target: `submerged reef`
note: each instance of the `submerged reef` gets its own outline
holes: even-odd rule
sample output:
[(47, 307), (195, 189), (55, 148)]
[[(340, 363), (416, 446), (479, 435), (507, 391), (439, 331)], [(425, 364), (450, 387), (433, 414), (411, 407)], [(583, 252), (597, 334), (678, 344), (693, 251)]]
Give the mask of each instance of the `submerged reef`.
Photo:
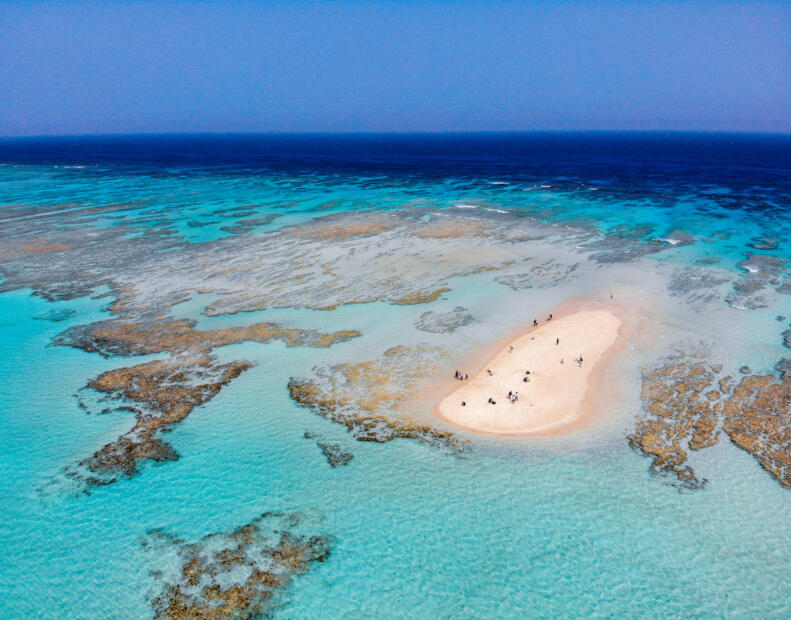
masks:
[(691, 244), (695, 241), (690, 235), (682, 231), (673, 231), (667, 237), (659, 239), (649, 237), (652, 230), (646, 227), (624, 225), (611, 228), (603, 238), (596, 238), (585, 244), (585, 249), (592, 252), (590, 259), (598, 263), (618, 263), (631, 261), (641, 257), (661, 252), (670, 247), (677, 247)]
[(643, 370), (642, 396), (644, 412), (637, 420), (634, 432), (628, 436), (630, 444), (652, 458), (652, 471), (673, 476), (685, 488), (700, 488), (707, 481), (699, 478), (687, 461), (687, 450), (700, 450), (715, 444), (722, 429), (734, 444), (754, 456), (761, 466), (786, 487), (791, 487), (791, 378), (781, 363), (777, 365), (782, 376), (746, 374), (738, 383), (729, 375), (721, 376), (722, 366), (710, 364), (703, 356), (686, 354), (669, 358), (657, 367)]
[(314, 565), (325, 561), (329, 556), (333, 543), (332, 538), (321, 531), (319, 519), (298, 513), (265, 513), (243, 526), (230, 532), (209, 534), (196, 542), (188, 543), (162, 530), (152, 530), (142, 540), (142, 547), (154, 557), (153, 576), (158, 586), (150, 598), (156, 620), (182, 620), (199, 618), (209, 620), (268, 617), (286, 602), (286, 591), (295, 577), (306, 572)]
[[(164, 318), (160, 320), (134, 321), (111, 320), (70, 328), (55, 338), (54, 344), (74, 347), (106, 356), (133, 356), (167, 352), (172, 354), (170, 358), (106, 372), (88, 383), (87, 388), (105, 395), (96, 406), (105, 411), (113, 410), (106, 403), (121, 402), (115, 409), (134, 411), (137, 422), (133, 428), (80, 463), (78, 468), (67, 468), (67, 476), (80, 479), (89, 485), (104, 485), (117, 481), (119, 476), (129, 477), (137, 473), (139, 463), (148, 460), (159, 462), (176, 460), (179, 456), (170, 445), (160, 439), (160, 435), (185, 419), (195, 407), (203, 404), (215, 396), (222, 388), (253, 365), (245, 360), (221, 364), (211, 354), (212, 349), (244, 341), (266, 342), (277, 339), (289, 346), (328, 347), (335, 343), (359, 336), (357, 331), (343, 331), (327, 334), (311, 330), (287, 329), (271, 323), (204, 331), (194, 329), (195, 321)], [(92, 409), (84, 398), (80, 403), (87, 411)]]
[(333, 468), (348, 465), (354, 457), (353, 453), (347, 449), (344, 445), (339, 442), (327, 441), (323, 439), (314, 433), (306, 431), (303, 436), (306, 439), (316, 440), (316, 444), (321, 450), (330, 466)]
[(719, 402), (721, 393), (711, 386), (721, 367), (713, 367), (699, 359), (687, 357), (670, 359), (657, 368), (643, 370), (641, 396), (645, 413), (637, 419), (635, 431), (627, 437), (631, 445), (652, 458), (652, 471), (675, 475), (684, 487), (693, 488), (701, 486), (706, 482), (698, 478), (692, 468), (686, 463), (688, 455), (685, 448), (696, 450), (712, 445), (717, 441), (717, 419), (722, 406)]
[(105, 356), (132, 356), (166, 352), (179, 352), (187, 350), (207, 352), (215, 348), (246, 341), (264, 343), (275, 340), (283, 342), (289, 347), (302, 346), (322, 348), (360, 336), (360, 332), (353, 330), (324, 333), (313, 330), (284, 328), (274, 323), (265, 323), (203, 331), (194, 329), (196, 321), (185, 319), (164, 319), (157, 321), (128, 321), (112, 320), (74, 327), (60, 334), (54, 341), (55, 345), (70, 346)]
[(734, 389), (730, 398), (724, 402), (723, 413), (723, 428), (733, 443), (749, 453), (757, 459), (761, 466), (774, 476), (784, 486), (791, 487), (791, 377), (785, 374), (781, 380), (771, 375), (745, 377)]
[(388, 349), (379, 360), (314, 368), (315, 379), (291, 379), (288, 386), (292, 400), (337, 423), (344, 425), (358, 441), (386, 442), (398, 438), (411, 438), (458, 453), (464, 450), (466, 444), (452, 433), (414, 419), (404, 410), (411, 395), (422, 380), (435, 374), (446, 355), (440, 347), (425, 345), (412, 346), (399, 346)]
[(778, 293), (787, 294), (783, 284), (782, 277), (787, 271), (787, 261), (781, 257), (748, 253), (745, 260), (737, 265), (746, 273), (733, 284), (733, 290), (726, 298), (726, 302), (733, 306), (750, 310), (768, 307), (770, 303), (767, 296), (772, 287)]
[[(0, 291), (28, 288), (48, 299), (66, 299), (89, 294), (104, 286), (115, 301), (110, 307), (116, 318), (131, 321), (167, 315), (176, 303), (189, 300), (199, 293), (210, 295), (203, 314), (216, 315), (277, 308), (333, 309), (345, 304), (375, 302), (406, 304), (430, 303), (450, 289), (452, 278), (495, 270), (496, 282), (517, 289), (552, 286), (587, 273), (694, 243), (694, 239), (680, 230), (658, 237), (646, 227), (615, 227), (604, 233), (583, 225), (541, 223), (535, 219), (479, 210), (441, 210), (416, 207), (392, 212), (357, 211), (337, 213), (259, 234), (235, 234), (213, 241), (186, 243), (166, 227), (157, 227), (146, 221), (120, 222), (116, 225), (90, 227), (100, 214), (124, 208), (123, 204), (99, 208), (75, 207), (66, 212), (42, 209), (41, 216), (2, 220), (9, 228), (0, 252)], [(740, 307), (760, 307), (771, 295), (782, 294), (791, 278), (787, 265), (778, 257), (750, 254), (743, 265), (747, 273), (740, 279), (729, 275), (717, 297)], [(684, 286), (680, 281), (675, 287), (682, 296)], [(580, 260), (569, 261), (569, 251)], [(700, 296), (704, 289), (689, 292)]]
[(43, 320), (53, 322), (58, 322), (65, 321), (72, 318), (77, 314), (76, 310), (70, 309), (57, 309), (42, 313), (32, 318), (39, 320)]
[(539, 288), (548, 288), (569, 280), (574, 279), (579, 263), (568, 264), (560, 262), (554, 259), (550, 259), (534, 265), (530, 260), (524, 266), (530, 270), (498, 277), (495, 281), (516, 290)]
[(451, 333), (460, 327), (467, 325), (475, 321), (474, 317), (462, 306), (457, 306), (452, 311), (446, 312), (427, 311), (421, 314), (419, 318), (415, 321), (415, 326), (418, 330), (431, 333)]
[[(325, 333), (264, 323), (221, 329), (198, 329), (193, 317), (180, 317), (178, 304), (189, 301), (193, 310), (211, 316), (283, 308), (302, 308), (327, 311), (344, 305), (375, 302), (406, 305), (432, 303), (453, 289), (455, 278), (490, 272), (495, 283), (517, 290), (556, 286), (575, 280), (618, 281), (623, 264), (698, 242), (682, 230), (660, 235), (653, 228), (639, 225), (615, 227), (603, 232), (584, 224), (554, 223), (481, 209), (438, 209), (411, 207), (394, 211), (347, 211), (257, 234), (247, 234), (267, 220), (254, 219), (256, 208), (238, 208), (226, 214), (239, 219), (225, 232), (236, 233), (216, 240), (188, 244), (160, 212), (106, 226), (106, 217), (123, 217), (126, 206), (59, 205), (0, 216), (5, 229), (0, 248), (0, 292), (28, 288), (46, 299), (57, 300), (93, 294), (108, 299), (110, 319), (65, 330), (53, 342), (110, 357), (168, 353), (171, 359), (113, 371), (92, 381), (89, 388), (135, 413), (136, 427), (81, 464), (100, 483), (134, 473), (142, 460), (170, 460), (176, 455), (159, 436), (250, 366), (243, 359), (223, 366), (212, 355), (215, 348), (246, 341), (261, 342), (280, 341), (289, 346), (326, 347), (361, 335), (353, 330)], [(759, 418), (749, 403), (779, 398), (784, 389), (776, 377), (763, 387), (742, 382), (744, 390), (776, 395), (747, 397), (710, 385), (719, 371), (709, 362), (676, 361), (681, 367), (644, 372), (643, 399), (646, 409), (629, 441), (654, 459), (653, 467), (692, 487), (703, 483), (687, 463), (688, 451), (706, 448), (724, 431), (738, 445), (758, 455), (760, 442), (753, 444), (746, 438), (758, 433)], [(414, 418), (408, 401), (423, 379), (435, 373), (442, 355), (422, 347), (394, 347), (377, 360), (317, 367), (312, 378), (292, 378), (288, 386), (292, 400), (347, 428), (357, 440), (384, 442), (397, 437), (412, 438), (456, 452), (465, 445), (456, 436)], [(761, 308), (788, 290), (791, 274), (784, 258), (747, 252), (740, 276), (714, 266), (677, 269), (668, 282), (670, 293), (699, 312), (725, 302), (740, 308)], [(447, 312), (426, 311), (415, 320), (415, 328), (431, 333), (449, 333), (474, 320), (464, 309)], [(779, 428), (772, 430), (772, 411), (759, 420), (767, 441), (785, 445)], [(760, 453), (770, 471), (780, 472), (784, 466), (777, 452), (761, 447)], [(172, 388), (186, 399), (183, 406), (155, 394)], [(733, 399), (735, 411), (725, 407), (726, 399)], [(668, 261), (655, 266), (669, 273)], [(771, 244), (755, 241), (755, 251)]]
[(683, 268), (675, 270), (666, 286), (672, 295), (685, 299), (690, 305), (699, 306), (714, 301), (722, 297), (720, 287), (730, 281), (727, 277), (719, 276), (708, 269), (698, 268)]
[[(119, 476), (133, 476), (138, 470), (138, 465), (143, 461), (150, 460), (160, 462), (176, 460), (179, 456), (174, 449), (160, 438), (161, 434), (185, 419), (194, 408), (210, 400), (229, 382), (251, 367), (249, 362), (240, 361), (221, 363), (211, 356), (191, 354), (109, 371), (102, 374), (85, 386), (105, 396), (101, 402), (107, 406), (103, 412), (126, 410), (135, 413), (136, 423), (133, 428), (80, 463), (88, 472), (82, 476), (87, 483), (95, 485), (109, 484), (116, 481)], [(71, 469), (72, 476), (80, 476), (79, 470)], [(120, 406), (112, 407), (120, 401)]]

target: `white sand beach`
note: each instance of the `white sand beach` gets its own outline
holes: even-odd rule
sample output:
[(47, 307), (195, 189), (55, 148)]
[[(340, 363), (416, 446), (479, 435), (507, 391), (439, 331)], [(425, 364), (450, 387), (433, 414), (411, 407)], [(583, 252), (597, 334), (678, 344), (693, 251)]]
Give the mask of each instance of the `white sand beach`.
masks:
[[(451, 424), (478, 432), (517, 435), (542, 434), (572, 424), (582, 416), (587, 407), (586, 396), (595, 382), (594, 373), (621, 340), (622, 319), (608, 309), (577, 311), (548, 321), (545, 316), (538, 326), (532, 326), (498, 352), (477, 374), (458, 382), (458, 387), (439, 402), (435, 409), (437, 415)], [(511, 402), (508, 393), (518, 393), (518, 400)]]

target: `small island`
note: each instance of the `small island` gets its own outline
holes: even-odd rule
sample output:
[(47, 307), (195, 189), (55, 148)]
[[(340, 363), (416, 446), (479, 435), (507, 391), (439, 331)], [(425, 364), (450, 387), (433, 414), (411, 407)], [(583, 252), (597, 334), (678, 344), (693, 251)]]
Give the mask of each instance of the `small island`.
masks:
[(583, 419), (592, 408), (590, 396), (601, 376), (600, 369), (623, 341), (623, 320), (610, 308), (578, 311), (555, 317), (533, 325), (504, 347), (475, 374), (459, 380), (459, 386), (441, 400), (435, 408), (436, 415), (453, 425), (477, 432), (510, 435), (536, 435), (557, 432)]

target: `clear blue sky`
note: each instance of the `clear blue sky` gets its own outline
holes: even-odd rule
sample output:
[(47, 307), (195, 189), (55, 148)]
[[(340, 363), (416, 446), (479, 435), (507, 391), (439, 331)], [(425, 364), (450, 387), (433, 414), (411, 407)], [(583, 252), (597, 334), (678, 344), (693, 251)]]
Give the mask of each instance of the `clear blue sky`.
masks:
[(791, 131), (791, 2), (575, 2), (571, 1), (321, 2), (228, 1), (4, 2), (0, 6), (0, 135), (154, 132), (426, 131), (624, 129)]

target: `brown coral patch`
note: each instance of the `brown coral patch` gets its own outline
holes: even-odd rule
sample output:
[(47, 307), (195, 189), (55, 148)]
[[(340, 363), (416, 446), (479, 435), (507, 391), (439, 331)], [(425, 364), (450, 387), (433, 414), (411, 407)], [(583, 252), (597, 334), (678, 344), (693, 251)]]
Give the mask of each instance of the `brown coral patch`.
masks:
[(778, 380), (774, 375), (754, 376), (746, 377), (735, 387), (731, 396), (724, 404), (724, 418), (723, 429), (734, 443), (755, 457), (763, 468), (769, 472), (784, 486), (791, 488), (791, 379)]
[(684, 487), (694, 488), (702, 486), (706, 482), (699, 479), (692, 468), (686, 463), (688, 456), (686, 449), (698, 450), (717, 443), (717, 423), (721, 405), (712, 398), (713, 392), (704, 393), (714, 381), (721, 368), (712, 366), (699, 359), (685, 359), (675, 358), (660, 367), (643, 371), (641, 396), (645, 413), (637, 420), (634, 433), (627, 437), (631, 445), (653, 458), (652, 467), (653, 472), (675, 475)]
[(90, 352), (97, 352), (105, 356), (116, 355), (124, 356), (149, 354), (163, 352), (199, 351), (205, 353), (214, 348), (249, 341), (263, 343), (278, 340), (290, 347), (303, 346), (326, 348), (338, 342), (344, 342), (361, 335), (359, 331), (347, 330), (329, 333), (291, 328), (285, 328), (273, 323), (265, 323), (212, 330), (194, 330), (195, 321), (184, 319), (170, 319), (150, 322), (124, 321), (112, 320), (71, 328), (56, 338), (55, 344), (72, 346)]
[(356, 221), (338, 220), (328, 217), (287, 230), (299, 238), (324, 241), (331, 240), (341, 240), (374, 235), (388, 231), (395, 227), (395, 222), (378, 219), (371, 219), (367, 221)]
[(110, 399), (122, 399), (135, 412), (136, 423), (132, 429), (85, 460), (81, 464), (91, 472), (109, 478), (89, 478), (88, 483), (103, 484), (114, 482), (117, 475), (131, 476), (136, 473), (140, 462), (150, 460), (159, 462), (178, 459), (178, 455), (170, 446), (159, 438), (161, 432), (185, 419), (194, 408), (207, 402), (232, 380), (251, 367), (250, 362), (238, 361), (222, 364), (210, 356), (196, 355), (191, 357), (156, 361), (106, 372), (87, 384)]
[(630, 444), (653, 458), (652, 470), (675, 475), (684, 486), (695, 488), (704, 484), (687, 463), (687, 449), (699, 450), (717, 443), (719, 424), (734, 444), (754, 456), (761, 466), (785, 486), (791, 487), (791, 377), (768, 375), (747, 375), (735, 386), (730, 375), (716, 380), (721, 367), (708, 364), (705, 360), (693, 357), (678, 357), (657, 368), (644, 371), (642, 394), (644, 413), (636, 422), (635, 432), (628, 436)]
[(444, 287), (430, 292), (426, 291), (417, 291), (406, 295), (394, 301), (393, 303), (399, 305), (414, 305), (436, 301), (443, 293), (450, 291), (448, 287)]
[(300, 380), (292, 378), (289, 383), (290, 396), (294, 401), (335, 422), (344, 425), (358, 441), (386, 442), (398, 438), (411, 438), (458, 452), (464, 450), (464, 443), (453, 434), (412, 418), (405, 409), (420, 382), (435, 375), (445, 355), (439, 347), (420, 346), (396, 346), (386, 351), (381, 359), (350, 364), (341, 364), (327, 368), (313, 370), (318, 374), (315, 379)]
[(71, 248), (72, 244), (52, 243), (47, 243), (45, 240), (40, 242), (32, 243), (22, 245), (12, 250), (6, 252), (0, 253), (0, 257), (8, 257), (21, 254), (45, 254), (63, 251)]
[(491, 224), (481, 219), (472, 219), (468, 218), (451, 220), (446, 218), (440, 219), (434, 218), (428, 222), (423, 222), (414, 225), (410, 228), (410, 232), (422, 238), (449, 239), (481, 236), (490, 232), (494, 229)]
[(316, 524), (297, 513), (265, 513), (249, 523), (229, 533), (210, 534), (195, 543), (186, 543), (159, 530), (151, 531), (143, 540), (143, 547), (156, 554), (158, 561), (176, 554), (176, 561), (153, 573), (161, 583), (161, 591), (151, 599), (157, 620), (256, 618), (267, 617), (282, 603), (282, 593), (295, 577), (306, 572), (312, 565), (327, 560), (333, 542), (329, 536), (315, 532)]

